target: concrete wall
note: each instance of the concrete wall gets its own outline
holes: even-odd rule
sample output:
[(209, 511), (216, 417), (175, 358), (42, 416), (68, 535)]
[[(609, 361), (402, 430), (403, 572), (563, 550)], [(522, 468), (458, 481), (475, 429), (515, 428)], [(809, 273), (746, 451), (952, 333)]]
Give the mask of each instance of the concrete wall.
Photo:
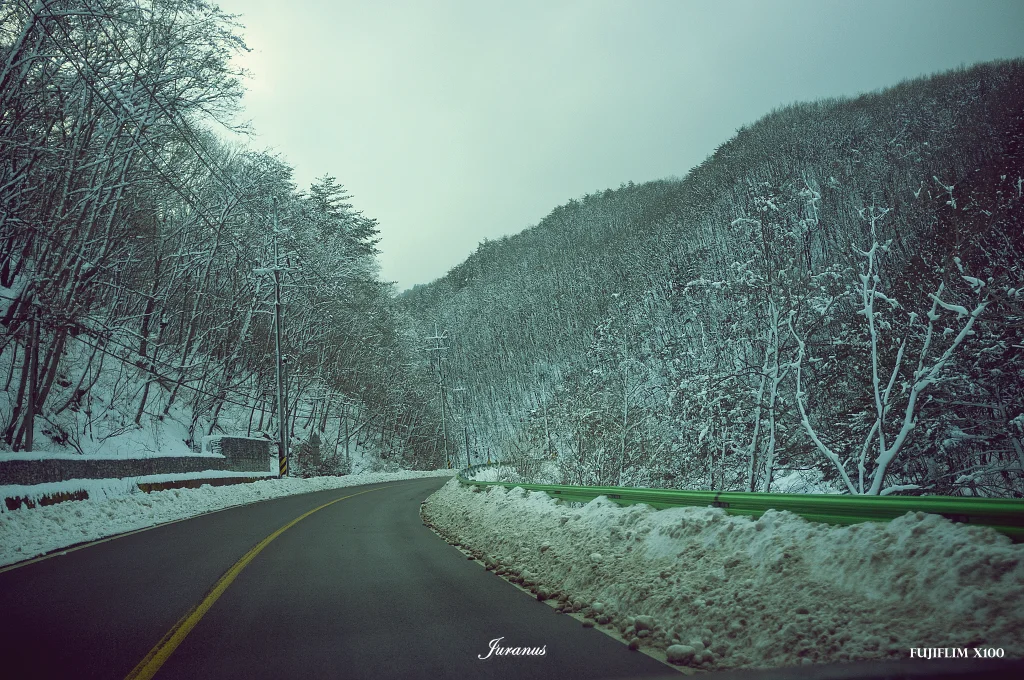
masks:
[(203, 438), (203, 452), (223, 455), (228, 462), (229, 467), (221, 468), (226, 470), (245, 471), (265, 471), (270, 470), (277, 473), (276, 467), (271, 470), (271, 462), (272, 444), (269, 440), (261, 438), (235, 437), (229, 436), (215, 436)]
[(191, 456), (109, 459), (78, 457), (36, 460), (0, 460), (0, 485), (30, 485), (76, 479), (102, 479), (221, 470), (244, 472), (278, 472), (271, 467), (271, 442), (264, 439), (225, 437), (210, 438), (209, 453)]

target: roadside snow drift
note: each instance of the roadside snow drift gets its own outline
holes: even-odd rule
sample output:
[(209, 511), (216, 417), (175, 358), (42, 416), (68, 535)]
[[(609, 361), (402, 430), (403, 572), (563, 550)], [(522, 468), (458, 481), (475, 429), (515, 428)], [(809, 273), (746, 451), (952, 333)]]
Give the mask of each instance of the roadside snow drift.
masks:
[(986, 647), (1003, 649), (1006, 657), (1024, 657), (1024, 547), (989, 529), (954, 524), (936, 515), (912, 512), (887, 524), (869, 523), (844, 527), (810, 523), (789, 512), (769, 511), (758, 520), (727, 515), (723, 509), (686, 507), (656, 511), (648, 506), (621, 507), (602, 497), (584, 505), (559, 503), (544, 493), (498, 487), (463, 487), (454, 479), (429, 498), (423, 508), (424, 519), (452, 541), (481, 556), (490, 569), (537, 592), (541, 598), (558, 598), (560, 610), (584, 613), (587, 625), (606, 626), (636, 645), (663, 651), (676, 663), (705, 668), (768, 667), (853, 660), (908, 658), (911, 647)]
[(338, 477), (296, 478), (277, 479), (217, 487), (205, 486), (195, 489), (173, 489), (149, 493), (138, 493), (91, 498), (80, 501), (70, 501), (54, 505), (0, 512), (0, 566), (17, 562), (68, 546), (230, 507), (291, 495), (376, 483), (437, 476), (452, 476), (452, 470), (404, 471), (392, 473), (368, 473)]

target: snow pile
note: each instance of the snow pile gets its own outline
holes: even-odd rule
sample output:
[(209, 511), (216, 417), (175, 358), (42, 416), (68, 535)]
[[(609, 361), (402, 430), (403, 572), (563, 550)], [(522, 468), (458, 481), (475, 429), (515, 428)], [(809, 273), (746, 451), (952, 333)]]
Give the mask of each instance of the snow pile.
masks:
[(773, 481), (771, 491), (775, 493), (828, 494), (839, 494), (843, 492), (832, 483), (825, 481), (823, 472), (819, 469), (801, 470), (790, 471), (785, 475), (781, 469), (777, 478)]
[(518, 472), (512, 466), (496, 464), (476, 471), (468, 478), (477, 481), (497, 482), (499, 481), (504, 482), (509, 481), (515, 483), (533, 483), (522, 479)]
[(589, 625), (602, 625), (636, 645), (667, 653), (679, 663), (711, 669), (782, 666), (854, 660), (907, 658), (911, 647), (1001, 647), (1007, 657), (1024, 657), (1024, 547), (989, 529), (954, 524), (936, 515), (912, 512), (887, 524), (869, 523), (844, 527), (810, 523), (789, 512), (769, 511), (758, 520), (727, 515), (723, 509), (686, 507), (656, 511), (647, 506), (621, 507), (602, 497), (584, 505), (559, 503), (543, 493), (500, 487), (463, 487), (454, 479), (429, 498), (423, 509), (424, 519), (452, 541), (481, 556), (497, 573), (560, 601), (558, 609), (586, 614)]
[[(164, 491), (99, 497), (30, 509), (26, 508), (0, 513), (0, 566), (13, 563), (68, 546), (230, 507), (291, 495), (383, 482), (452, 475), (452, 470), (406, 471), (394, 473), (369, 473), (339, 477), (293, 478), (277, 479), (216, 487), (206, 486), (196, 489), (173, 489)], [(107, 480), (125, 485), (127, 480)]]
[(477, 481), (500, 482), (523, 484), (561, 484), (561, 474), (557, 462), (548, 460), (536, 459), (529, 459), (518, 464), (494, 464), (477, 470), (467, 478)]

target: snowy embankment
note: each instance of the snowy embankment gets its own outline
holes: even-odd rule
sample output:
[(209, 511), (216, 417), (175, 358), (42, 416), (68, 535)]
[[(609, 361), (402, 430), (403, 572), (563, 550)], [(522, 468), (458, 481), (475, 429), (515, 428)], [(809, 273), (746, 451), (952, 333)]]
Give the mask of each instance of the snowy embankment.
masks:
[(389, 473), (367, 473), (337, 477), (295, 478), (276, 479), (217, 487), (205, 486), (195, 489), (173, 489), (149, 493), (133, 493), (65, 502), (54, 505), (0, 512), (0, 566), (17, 562), (68, 546), (231, 507), (285, 496), (367, 484), (437, 476), (452, 476), (453, 470), (405, 471)]
[(471, 475), (471, 479), (478, 481), (514, 483), (521, 484), (553, 484), (557, 483), (557, 479), (549, 478), (543, 475), (535, 474), (525, 475), (520, 473), (514, 466), (508, 465), (496, 465), (476, 471)]
[(530, 460), (528, 466), (521, 468), (513, 464), (504, 464), (498, 463), (475, 470), (469, 478), (478, 481), (495, 481), (522, 484), (561, 484), (561, 474), (557, 463), (549, 460), (535, 460)]
[(1024, 657), (1024, 547), (989, 529), (954, 524), (936, 515), (912, 512), (887, 524), (869, 523), (843, 527), (808, 522), (789, 512), (769, 511), (758, 520), (727, 515), (723, 509), (686, 507), (656, 511), (647, 506), (621, 507), (602, 497), (585, 505), (558, 503), (544, 493), (498, 487), (464, 487), (453, 479), (423, 505), (423, 518), (443, 535), (480, 557), (504, 577), (560, 601), (558, 608), (586, 614), (588, 622), (621, 634), (630, 644), (667, 652), (670, 660), (701, 668), (771, 667), (865, 659), (907, 658), (912, 647), (1002, 647), (1006, 657)]

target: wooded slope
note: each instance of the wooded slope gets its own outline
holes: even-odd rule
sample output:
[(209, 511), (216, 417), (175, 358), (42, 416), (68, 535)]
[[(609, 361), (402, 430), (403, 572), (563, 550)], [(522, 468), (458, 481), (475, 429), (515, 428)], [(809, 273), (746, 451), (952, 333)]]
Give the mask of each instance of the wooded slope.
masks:
[(426, 337), (436, 324), (449, 333), (449, 361), (442, 362), (443, 384), (467, 388), (448, 395), (456, 428), (468, 428), (471, 449), (498, 457), (543, 455), (559, 460), (563, 482), (760, 490), (799, 488), (832, 488), (841, 492), (1021, 495), (1024, 458), (1024, 240), (1021, 221), (1024, 172), (1024, 63), (1003, 61), (920, 79), (856, 98), (800, 104), (774, 111), (727, 142), (684, 178), (624, 186), (570, 201), (521, 234), (481, 244), (475, 253), (440, 280), (407, 292), (400, 299)]

